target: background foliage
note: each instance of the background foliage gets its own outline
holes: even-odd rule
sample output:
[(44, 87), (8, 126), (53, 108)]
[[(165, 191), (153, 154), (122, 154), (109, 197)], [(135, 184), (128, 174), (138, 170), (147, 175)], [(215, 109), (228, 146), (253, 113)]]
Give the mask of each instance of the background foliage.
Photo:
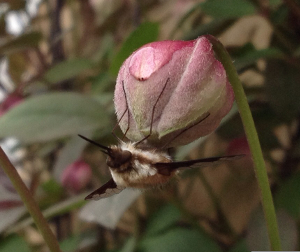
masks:
[[(211, 34), (219, 38), (228, 50), (239, 73), (248, 97), (265, 156), (278, 216), (279, 228), (284, 250), (299, 250), (300, 188), (299, 162), (300, 154), (300, 103), (299, 48), (300, 26), (300, 2), (296, 0), (272, 0), (266, 1), (244, 0), (212, 0), (206, 1), (186, 0), (144, 1), (44, 0), (39, 3), (37, 13), (33, 16), (28, 7), (30, 1), (0, 1), (0, 86), (2, 97), (0, 123), (0, 137), (5, 148), (48, 219), (60, 242), (63, 251), (231, 251), (269, 250), (269, 245), (251, 160), (246, 158), (233, 163), (210, 168), (190, 170), (182, 174), (179, 181), (174, 181), (163, 190), (141, 192), (128, 190), (121, 194), (98, 202), (83, 202), (86, 194), (104, 182), (109, 176), (102, 153), (77, 137), (78, 132), (107, 145), (117, 142), (110, 132), (116, 124), (112, 99), (116, 76), (122, 63), (135, 49), (148, 42), (167, 39), (193, 39), (205, 34)], [(6, 177), (0, 169), (0, 251), (47, 251), (43, 240), (35, 228), (22, 203)], [(178, 160), (228, 154), (249, 153), (235, 105), (215, 134), (177, 149), (174, 154)], [(75, 191), (61, 182), (67, 167), (81, 159), (92, 169), (93, 175), (84, 186)], [(15, 14), (20, 15), (25, 25), (18, 34), (9, 31), (10, 17)], [(71, 181), (75, 185), (80, 181), (73, 175)]]

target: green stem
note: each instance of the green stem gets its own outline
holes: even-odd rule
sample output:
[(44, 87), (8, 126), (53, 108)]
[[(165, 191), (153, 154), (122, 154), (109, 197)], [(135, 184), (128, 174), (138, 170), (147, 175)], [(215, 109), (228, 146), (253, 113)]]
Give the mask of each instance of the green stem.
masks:
[[(46, 209), (42, 212), (43, 215), (46, 219), (55, 217), (79, 208), (86, 204), (86, 201), (83, 200), (84, 198), (88, 193), (89, 192), (84, 192), (72, 198), (68, 199)], [(5, 229), (5, 234), (9, 234), (17, 232), (32, 224), (34, 221), (32, 217), (28, 217), (28, 218), (22, 220), (14, 225), (13, 225), (6, 230)]]
[(250, 149), (251, 151), (255, 169), (256, 176), (261, 193), (262, 205), (264, 210), (265, 220), (266, 220), (268, 233), (271, 246), (271, 249), (275, 251), (280, 251), (281, 247), (275, 210), (274, 206), (267, 173), (263, 156), (259, 140), (253, 119), (250, 108), (248, 104), (246, 95), (245, 95), (243, 87), (240, 81), (236, 70), (228, 53), (221, 43), (217, 39), (212, 36), (207, 36), (214, 48), (214, 50), (225, 69), (227, 74), (228, 79), (232, 86), (240, 114), (244, 127)]
[(33, 219), (36, 225), (39, 229), (43, 237), (51, 252), (61, 252), (60, 248), (56, 238), (52, 232), (46, 220), (42, 214), (37, 204), (33, 198), (30, 192), (20, 177), (18, 173), (0, 146), (0, 165), (1, 167), (10, 179), (29, 212)]

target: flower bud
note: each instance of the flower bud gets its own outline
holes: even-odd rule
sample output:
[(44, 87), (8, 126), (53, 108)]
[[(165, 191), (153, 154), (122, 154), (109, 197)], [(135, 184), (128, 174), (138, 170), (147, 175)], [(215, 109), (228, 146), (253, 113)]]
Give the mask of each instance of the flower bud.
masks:
[(75, 193), (86, 187), (89, 182), (90, 182), (92, 175), (91, 169), (89, 165), (83, 161), (79, 160), (71, 164), (63, 171), (61, 179), (61, 182), (63, 186), (64, 187), (70, 191)]
[[(151, 145), (169, 147), (187, 144), (214, 131), (218, 126), (221, 120), (231, 109), (234, 98), (233, 91), (227, 79), (226, 73), (221, 63), (215, 58), (211, 43), (204, 37), (191, 41), (165, 41), (149, 43), (134, 52), (123, 64), (118, 74), (114, 98), (116, 112), (121, 130), (125, 133), (129, 125), (126, 137), (133, 141), (139, 141), (149, 134), (152, 126), (152, 134), (147, 140)], [(121, 118), (127, 108), (129, 112), (129, 122), (127, 113)]]

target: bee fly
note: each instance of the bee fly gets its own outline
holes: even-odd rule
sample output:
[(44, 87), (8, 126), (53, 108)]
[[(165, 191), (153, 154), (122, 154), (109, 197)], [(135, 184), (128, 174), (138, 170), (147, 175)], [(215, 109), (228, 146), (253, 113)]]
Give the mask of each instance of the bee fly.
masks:
[(180, 168), (192, 168), (192, 166), (201, 167), (225, 161), (231, 161), (244, 155), (205, 158), (178, 162), (173, 162), (170, 156), (166, 152), (160, 151), (157, 149), (145, 146), (141, 147), (135, 146), (135, 143), (127, 143), (123, 142), (118, 146), (107, 147), (97, 143), (81, 135), (78, 136), (100, 147), (104, 153), (108, 156), (106, 162), (113, 177), (108, 182), (87, 196), (85, 199), (92, 199), (96, 200), (107, 197), (120, 192), (127, 187), (134, 188), (152, 188), (167, 183), (173, 175), (175, 175)]
[[(107, 155), (107, 164), (111, 173), (112, 177), (109, 181), (90, 194), (85, 199), (91, 199), (96, 200), (108, 197), (114, 194), (120, 193), (124, 188), (139, 188), (139, 189), (156, 187), (167, 183), (178, 171), (180, 169), (206, 166), (218, 163), (224, 161), (230, 161), (241, 157), (245, 155), (241, 155), (214, 157), (199, 159), (184, 161), (174, 162), (166, 152), (142, 143), (151, 135), (155, 108), (157, 103), (163, 92), (169, 80), (169, 78), (163, 88), (153, 107), (149, 135), (137, 142), (125, 142), (121, 140), (119, 146), (115, 145), (108, 147), (100, 144), (81, 135), (78, 135), (85, 140), (101, 148), (101, 151)], [(181, 132), (172, 139), (173, 140), (188, 129), (196, 125), (195, 124)], [(199, 124), (209, 116), (209, 112), (207, 115), (196, 124)], [(128, 105), (119, 122), (128, 110), (128, 120), (129, 116)], [(126, 101), (127, 103), (127, 100), (123, 83), (123, 89)], [(124, 134), (125, 136), (129, 128), (129, 124), (128, 127)]]

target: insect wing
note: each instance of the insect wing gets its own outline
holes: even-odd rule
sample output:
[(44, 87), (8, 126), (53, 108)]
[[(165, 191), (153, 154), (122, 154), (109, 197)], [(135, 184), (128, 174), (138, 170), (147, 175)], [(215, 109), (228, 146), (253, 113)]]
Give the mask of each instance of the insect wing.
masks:
[(228, 156), (214, 157), (199, 159), (184, 161), (165, 163), (156, 163), (154, 164), (159, 174), (165, 175), (168, 176), (174, 171), (181, 168), (197, 168), (215, 165), (228, 161), (232, 161), (240, 158), (246, 156), (244, 155), (236, 155), (232, 156)]
[(90, 199), (94, 200), (98, 200), (104, 198), (106, 198), (119, 193), (124, 189), (126, 188), (122, 187), (118, 187), (112, 178), (109, 181), (96, 190), (94, 191), (85, 198), (85, 200), (90, 200)]

